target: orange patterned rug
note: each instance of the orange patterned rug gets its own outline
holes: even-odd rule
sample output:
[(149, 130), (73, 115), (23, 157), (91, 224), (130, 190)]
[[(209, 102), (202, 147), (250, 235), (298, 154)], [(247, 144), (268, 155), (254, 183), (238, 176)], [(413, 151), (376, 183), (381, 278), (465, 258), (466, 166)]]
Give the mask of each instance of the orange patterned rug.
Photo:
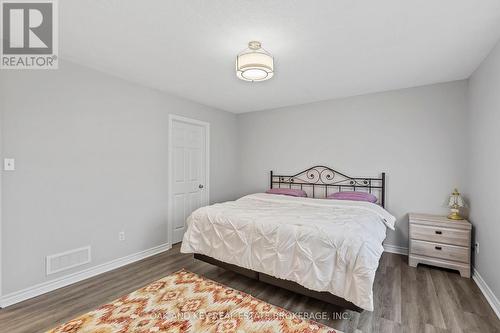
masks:
[(127, 332), (142, 333), (165, 332), (193, 332), (234, 333), (263, 332), (326, 333), (341, 333), (318, 323), (300, 318), (290, 312), (262, 301), (242, 292), (227, 287), (193, 273), (181, 270), (117, 300), (53, 329), (48, 333), (120, 333)]

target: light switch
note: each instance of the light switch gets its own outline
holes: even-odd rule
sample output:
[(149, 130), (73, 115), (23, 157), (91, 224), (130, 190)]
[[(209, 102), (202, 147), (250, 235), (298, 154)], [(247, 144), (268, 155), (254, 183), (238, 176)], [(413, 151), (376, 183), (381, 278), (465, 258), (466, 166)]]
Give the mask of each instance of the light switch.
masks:
[(5, 158), (4, 161), (4, 170), (7, 171), (14, 171), (15, 169), (15, 159), (11, 158)]

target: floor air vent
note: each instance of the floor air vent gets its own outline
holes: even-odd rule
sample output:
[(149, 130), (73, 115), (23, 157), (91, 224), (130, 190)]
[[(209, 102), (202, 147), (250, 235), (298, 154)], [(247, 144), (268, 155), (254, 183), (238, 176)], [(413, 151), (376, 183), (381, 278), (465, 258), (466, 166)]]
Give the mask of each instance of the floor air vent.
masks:
[(46, 274), (48, 275), (56, 273), (70, 269), (91, 262), (91, 249), (90, 245), (85, 247), (79, 248), (64, 252), (52, 255), (46, 256)]

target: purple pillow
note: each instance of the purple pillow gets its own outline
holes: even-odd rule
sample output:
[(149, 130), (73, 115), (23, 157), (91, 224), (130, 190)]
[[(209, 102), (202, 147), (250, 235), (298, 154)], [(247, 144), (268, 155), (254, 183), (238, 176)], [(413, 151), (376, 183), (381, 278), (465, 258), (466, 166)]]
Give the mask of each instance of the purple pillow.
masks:
[(347, 200), (358, 201), (365, 201), (373, 203), (376, 203), (378, 199), (377, 198), (376, 196), (370, 193), (364, 192), (349, 191), (345, 191), (343, 192), (339, 192), (333, 193), (327, 196), (327, 199)]
[(271, 194), (285, 195), (289, 196), (300, 197), (307, 197), (307, 193), (304, 191), (300, 189), (279, 188), (278, 188), (274, 188), (267, 190), (266, 193)]

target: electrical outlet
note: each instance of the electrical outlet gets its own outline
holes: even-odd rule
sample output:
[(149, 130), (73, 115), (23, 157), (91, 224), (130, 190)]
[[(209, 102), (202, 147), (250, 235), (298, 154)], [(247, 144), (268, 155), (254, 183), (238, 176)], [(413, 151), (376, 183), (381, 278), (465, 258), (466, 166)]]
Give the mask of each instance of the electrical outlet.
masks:
[(4, 161), (4, 171), (15, 171), (15, 159), (13, 158), (5, 158)]
[(118, 237), (119, 241), (125, 241), (125, 233), (126, 232), (122, 231), (120, 233), (119, 231)]
[(479, 254), (479, 244), (477, 241), (474, 246), (475, 253), (478, 254)]

